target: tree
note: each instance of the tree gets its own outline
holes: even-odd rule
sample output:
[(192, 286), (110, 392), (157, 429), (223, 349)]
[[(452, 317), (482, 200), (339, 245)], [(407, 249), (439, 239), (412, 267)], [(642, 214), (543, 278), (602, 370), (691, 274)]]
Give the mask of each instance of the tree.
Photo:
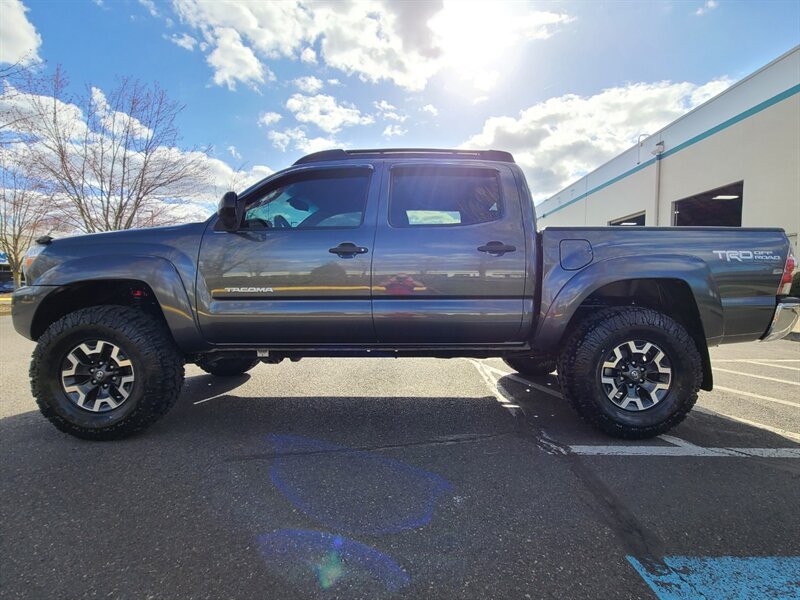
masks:
[(9, 265), (14, 275), (15, 287), (20, 285), (24, 255), (36, 238), (53, 229), (55, 224), (51, 214), (52, 207), (45, 186), (25, 175), (26, 170), (20, 161), (20, 157), (15, 155), (7, 148), (1, 148), (0, 153), (0, 251), (6, 254)]
[(37, 79), (28, 77), (23, 94), (18, 94), (11, 108), (15, 131), (28, 150), (30, 174), (51, 186), (53, 196), (63, 200), (66, 221), (75, 228), (88, 232), (94, 232), (173, 223), (179, 219), (174, 209), (195, 195), (205, 180), (206, 150), (196, 149), (178, 149), (179, 133), (175, 122), (184, 106), (169, 99), (163, 89), (124, 78), (107, 97), (100, 89), (88, 86), (83, 95), (72, 97), (68, 91), (68, 82), (61, 69), (57, 68), (50, 77)]

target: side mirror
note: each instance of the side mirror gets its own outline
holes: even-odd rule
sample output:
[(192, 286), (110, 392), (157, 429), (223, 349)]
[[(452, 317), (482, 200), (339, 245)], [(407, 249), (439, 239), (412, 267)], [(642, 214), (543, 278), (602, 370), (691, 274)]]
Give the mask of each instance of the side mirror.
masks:
[(244, 203), (240, 200), (236, 192), (230, 191), (223, 195), (219, 203), (217, 213), (220, 225), (223, 230), (231, 232), (237, 231), (240, 228), (244, 211)]

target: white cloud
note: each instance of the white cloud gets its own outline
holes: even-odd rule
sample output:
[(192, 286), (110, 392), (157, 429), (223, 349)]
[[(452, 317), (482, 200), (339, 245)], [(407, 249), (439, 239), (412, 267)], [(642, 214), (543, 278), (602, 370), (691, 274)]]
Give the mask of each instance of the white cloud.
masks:
[(169, 36), (164, 35), (165, 39), (167, 39), (173, 43), (189, 51), (193, 51), (198, 42), (195, 38), (190, 35), (186, 33), (180, 34), (173, 34)]
[(283, 116), (276, 112), (263, 112), (259, 115), (258, 122), (258, 126), (269, 126), (280, 121)]
[(327, 80), (328, 85), (332, 86), (336, 86), (341, 85), (340, 79), (332, 78)]
[(695, 11), (696, 16), (702, 16), (706, 14), (712, 10), (718, 7), (718, 2), (715, 0), (707, 0), (704, 4)]
[(405, 115), (398, 113), (396, 107), (385, 100), (380, 100), (382, 101), (372, 103), (377, 108), (382, 119), (403, 122), (409, 118)]
[[(326, 65), (369, 82), (392, 81), (395, 85), (411, 90), (423, 89), (430, 78), (443, 69), (456, 69), (489, 86), (493, 67), (501, 67), (508, 53), (530, 40), (547, 38), (570, 18), (566, 14), (534, 10), (526, 3), (467, 3), (448, 0), (432, 2), (371, 1), (303, 2), (250, 2), (243, 0), (206, 2), (202, 0), (173, 0), (174, 8), (184, 23), (200, 31), (213, 48), (220, 43), (218, 32), (233, 29), (241, 35), (241, 44), (250, 50), (260, 63), (285, 57), (310, 62), (318, 60)], [(214, 79), (226, 82), (230, 79), (224, 74)]]
[(406, 134), (407, 130), (401, 127), (400, 125), (395, 124), (393, 125), (388, 125), (384, 130), (382, 134), (385, 137), (390, 138), (388, 137), (402, 136)]
[(2, 0), (2, 18), (0, 18), (0, 63), (14, 64), (19, 63), (26, 65), (42, 61), (37, 52), (42, 42), (41, 37), (25, 14), (28, 10), (20, 0)]
[(311, 94), (318, 92), (324, 87), (324, 83), (321, 80), (314, 76), (305, 76), (293, 80), (292, 83), (303, 92)]
[(255, 88), (256, 84), (265, 83), (265, 78), (271, 81), (275, 79), (274, 74), (258, 60), (252, 50), (244, 45), (238, 32), (231, 28), (227, 27), (215, 29), (216, 47), (207, 57), (208, 64), (213, 67), (215, 71), (213, 79), (216, 84), (227, 86), (229, 90), (235, 90), (238, 81)]
[(343, 147), (345, 145), (335, 139), (322, 137), (308, 138), (306, 132), (300, 127), (284, 129), (283, 131), (272, 131), (268, 132), (268, 137), (275, 147), (284, 152), (288, 149), (300, 150), (305, 153), (310, 153), (333, 148)]
[(480, 96), (476, 96), (472, 101), (472, 104), (475, 105), (482, 103), (488, 100), (490, 96), (484, 95)]
[(436, 116), (440, 113), (439, 112), (437, 108), (431, 104), (427, 104), (420, 109), (423, 110), (421, 111), (430, 113), (432, 116)]
[(152, 17), (159, 17), (159, 13), (153, 0), (138, 0), (139, 4), (146, 8), (149, 13)]
[(237, 160), (241, 160), (242, 157), (235, 145), (231, 145), (227, 147), (227, 151), (233, 158)]
[(302, 50), (300, 54), (300, 60), (305, 63), (316, 64), (317, 62), (317, 55), (313, 48), (307, 47)]
[(526, 173), (533, 196), (536, 200), (548, 197), (583, 175), (635, 144), (638, 134), (655, 132), (730, 85), (728, 79), (717, 79), (700, 86), (685, 82), (636, 83), (604, 90), (594, 96), (584, 97), (572, 94), (549, 99), (523, 110), (516, 116), (491, 117), (485, 122), (481, 132), (469, 138), (461, 147), (465, 148), (506, 150), (512, 152)]
[(373, 118), (368, 115), (363, 115), (356, 107), (349, 103), (339, 104), (333, 96), (322, 94), (307, 96), (300, 94), (293, 94), (286, 103), (286, 108), (293, 113), (296, 120), (305, 123), (312, 123), (327, 133), (335, 133), (344, 127), (369, 124), (373, 122)]

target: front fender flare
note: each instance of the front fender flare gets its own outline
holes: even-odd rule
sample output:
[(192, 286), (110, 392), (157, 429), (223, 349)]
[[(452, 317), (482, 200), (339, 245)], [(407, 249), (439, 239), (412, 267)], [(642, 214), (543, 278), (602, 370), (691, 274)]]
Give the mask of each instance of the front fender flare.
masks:
[(201, 334), (184, 284), (175, 266), (165, 258), (153, 256), (123, 255), (109, 255), (107, 256), (89, 256), (72, 259), (59, 264), (42, 274), (35, 282), (35, 286), (53, 286), (53, 289), (83, 282), (109, 280), (124, 280), (141, 281), (147, 284), (152, 290), (178, 347), (185, 352), (201, 350), (206, 346)]

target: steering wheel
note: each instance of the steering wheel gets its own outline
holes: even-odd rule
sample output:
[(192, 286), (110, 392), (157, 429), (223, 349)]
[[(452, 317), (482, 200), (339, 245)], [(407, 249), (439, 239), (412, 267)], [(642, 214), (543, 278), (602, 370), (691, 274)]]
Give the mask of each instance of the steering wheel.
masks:
[(276, 215), (273, 220), (273, 226), (276, 228), (291, 228), (291, 225), (286, 218), (281, 215)]

